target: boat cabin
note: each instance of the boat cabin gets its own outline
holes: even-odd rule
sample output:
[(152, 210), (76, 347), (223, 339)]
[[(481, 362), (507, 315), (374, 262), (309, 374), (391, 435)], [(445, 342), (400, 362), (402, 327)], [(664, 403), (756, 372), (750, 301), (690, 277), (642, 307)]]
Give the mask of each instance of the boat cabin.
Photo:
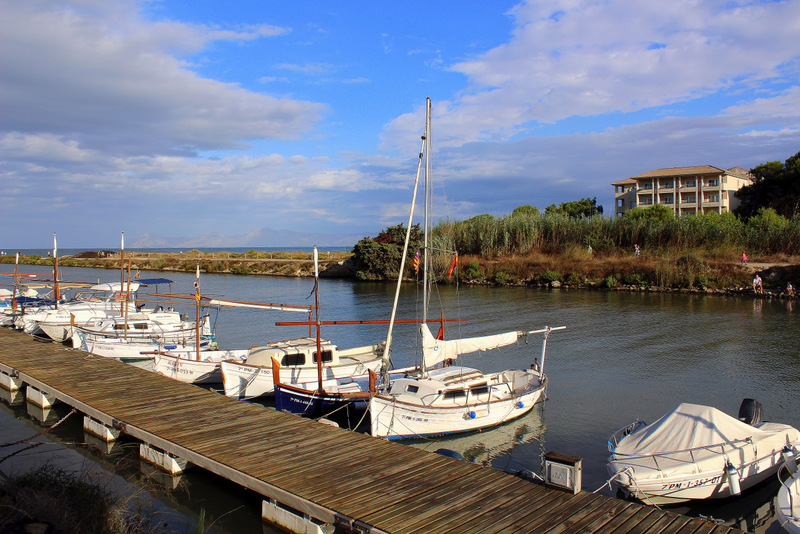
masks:
[[(300, 338), (291, 340), (275, 342), (265, 346), (250, 349), (247, 359), (248, 364), (256, 365), (271, 366), (274, 357), (282, 367), (312, 367), (317, 365), (317, 343), (315, 338)], [(339, 348), (328, 340), (322, 340), (320, 344), (322, 355), (322, 364), (327, 365), (339, 365)]]

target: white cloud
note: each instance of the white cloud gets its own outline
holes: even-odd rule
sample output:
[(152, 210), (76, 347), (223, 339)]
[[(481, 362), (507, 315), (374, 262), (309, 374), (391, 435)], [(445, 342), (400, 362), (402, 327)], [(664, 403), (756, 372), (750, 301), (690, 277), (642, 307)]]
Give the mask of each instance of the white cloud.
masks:
[(4, 16), (15, 24), (3, 24), (0, 51), (0, 113), (3, 117), (3, 130), (27, 135), (51, 135), (68, 137), (84, 148), (97, 149), (118, 156), (141, 154), (190, 154), (201, 151), (242, 147), (246, 140), (260, 138), (293, 139), (308, 131), (326, 109), (321, 104), (268, 96), (247, 91), (236, 85), (202, 78), (188, 69), (186, 63), (174, 55), (177, 50), (198, 51), (215, 39), (253, 39), (282, 33), (279, 28), (264, 26), (242, 30), (226, 31), (172, 22), (146, 23), (129, 3), (109, 3), (108, 11), (97, 5), (70, 5), (33, 2), (9, 2), (4, 5)]
[[(782, 78), (797, 84), (796, 69), (784, 69), (797, 58), (800, 39), (800, 4), (795, 0), (766, 3), (731, 3), (723, 0), (703, 2), (687, 0), (666, 3), (584, 0), (538, 0), (521, 3), (511, 11), (515, 21), (511, 40), (472, 59), (453, 64), (450, 68), (467, 76), (470, 86), (450, 102), (435, 102), (437, 144), (453, 146), (473, 141), (508, 139), (541, 124), (552, 124), (570, 117), (632, 112), (689, 101), (709, 95), (758, 87)], [(401, 116), (390, 125), (384, 137), (387, 146), (397, 146), (411, 131), (407, 116)], [(418, 111), (413, 118), (419, 125)]]

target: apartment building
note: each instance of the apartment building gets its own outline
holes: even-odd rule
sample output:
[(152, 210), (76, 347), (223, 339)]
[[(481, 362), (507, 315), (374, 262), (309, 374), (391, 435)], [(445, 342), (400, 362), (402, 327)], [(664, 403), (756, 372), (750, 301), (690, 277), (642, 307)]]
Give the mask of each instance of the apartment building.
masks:
[(693, 215), (715, 211), (721, 213), (732, 210), (739, 205), (739, 201), (734, 197), (734, 193), (744, 186), (752, 183), (753, 177), (747, 170), (737, 167), (726, 170), (708, 165), (659, 169), (613, 183), (615, 190), (615, 215), (620, 216), (633, 207), (646, 207), (656, 204), (660, 204), (670, 207), (676, 215)]

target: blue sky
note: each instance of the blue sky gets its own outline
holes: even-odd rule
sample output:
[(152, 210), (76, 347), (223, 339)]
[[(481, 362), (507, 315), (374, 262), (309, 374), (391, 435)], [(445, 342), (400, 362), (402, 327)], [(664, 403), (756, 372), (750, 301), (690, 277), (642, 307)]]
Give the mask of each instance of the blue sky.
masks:
[(612, 213), (614, 181), (659, 168), (693, 165), (749, 168), (768, 161), (785, 160), (800, 148), (800, 0), (769, 2), (701, 1), (651, 2), (551, 0), (543, 1), (341, 2), (65, 0), (0, 0), (0, 162), (3, 233), (0, 248), (46, 248), (57, 231), (60, 247), (115, 247), (123, 230), (129, 246), (284, 246), (307, 239), (321, 245), (349, 244), (406, 220), (423, 125), (425, 97), (432, 98), (436, 218), (460, 219), (484, 213), (502, 217), (523, 203), (540, 207), (591, 196)]

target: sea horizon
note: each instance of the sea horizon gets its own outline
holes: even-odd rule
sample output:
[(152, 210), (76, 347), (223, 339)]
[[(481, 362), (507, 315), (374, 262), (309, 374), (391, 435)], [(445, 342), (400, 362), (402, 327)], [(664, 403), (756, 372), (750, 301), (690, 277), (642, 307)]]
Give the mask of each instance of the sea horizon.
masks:
[[(151, 248), (141, 247), (126, 248), (125, 253), (183, 253), (193, 250), (197, 250), (203, 253), (227, 252), (236, 253), (242, 253), (250, 251), (269, 252), (313, 252), (313, 246), (281, 247), (257, 246), (233, 247), (193, 247), (155, 247)], [(99, 247), (101, 248), (58, 248), (58, 257), (71, 256), (85, 252), (111, 251), (118, 252), (117, 249)], [(29, 249), (2, 250), (3, 255), (13, 255), (18, 252), (23, 255), (47, 256), (52, 254), (52, 249), (44, 248), (33, 248)], [(318, 252), (348, 252), (352, 250), (353, 246), (327, 246), (317, 245)]]

